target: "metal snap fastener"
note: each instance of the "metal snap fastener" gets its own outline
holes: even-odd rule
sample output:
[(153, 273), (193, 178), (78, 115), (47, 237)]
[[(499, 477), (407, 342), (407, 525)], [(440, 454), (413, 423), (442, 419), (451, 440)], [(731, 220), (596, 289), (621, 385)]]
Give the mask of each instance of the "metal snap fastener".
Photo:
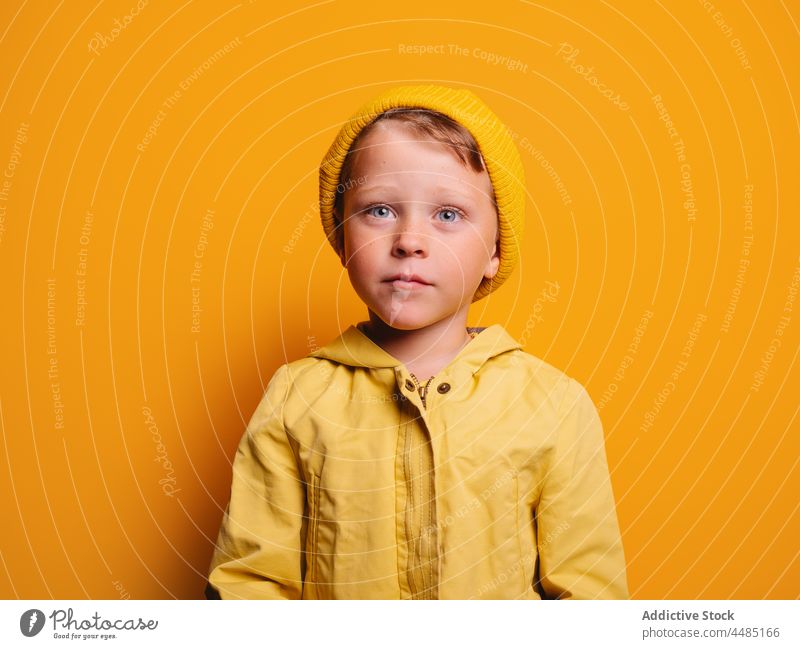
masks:
[(405, 385), (406, 389), (410, 391), (414, 391), (415, 389), (414, 383), (409, 379), (406, 379)]
[(445, 382), (446, 383), (441, 383), (437, 388), (438, 392), (443, 394), (449, 391), (450, 387), (450, 384)]

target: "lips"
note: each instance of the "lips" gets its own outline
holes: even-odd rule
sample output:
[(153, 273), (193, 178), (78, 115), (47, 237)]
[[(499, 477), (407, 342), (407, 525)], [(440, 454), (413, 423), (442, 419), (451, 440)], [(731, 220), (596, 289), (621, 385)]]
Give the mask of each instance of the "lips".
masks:
[(404, 281), (400, 279), (387, 282), (386, 283), (390, 284), (393, 290), (398, 291), (406, 295), (410, 294), (410, 292), (419, 291), (430, 286), (431, 285), (415, 281)]
[(432, 284), (418, 275), (410, 273), (399, 273), (385, 279), (384, 282), (391, 283), (396, 286), (398, 285), (405, 287), (425, 285), (426, 286)]

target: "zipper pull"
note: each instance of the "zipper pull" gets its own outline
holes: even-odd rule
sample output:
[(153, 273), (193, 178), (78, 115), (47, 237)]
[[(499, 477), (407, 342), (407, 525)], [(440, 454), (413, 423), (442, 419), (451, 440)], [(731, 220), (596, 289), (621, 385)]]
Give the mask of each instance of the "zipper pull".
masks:
[(434, 377), (430, 377), (424, 386), (420, 387), (419, 390), (422, 403), (424, 407), (427, 407), (426, 402), (426, 397), (429, 386)]
[(410, 375), (414, 381), (417, 387), (418, 392), (420, 396), (423, 407), (427, 408), (426, 401), (426, 396), (428, 388), (430, 384), (434, 377), (432, 376), (428, 379), (424, 386), (420, 386), (419, 382), (417, 378), (414, 374), (410, 372)]

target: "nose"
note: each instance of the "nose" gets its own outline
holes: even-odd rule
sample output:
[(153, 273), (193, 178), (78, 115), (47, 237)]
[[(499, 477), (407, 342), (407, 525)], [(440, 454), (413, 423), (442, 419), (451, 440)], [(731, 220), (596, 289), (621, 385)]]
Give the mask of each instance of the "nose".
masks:
[(392, 248), (392, 253), (398, 257), (418, 256), (423, 257), (427, 256), (428, 252), (428, 243), (429, 235), (424, 232), (423, 222), (426, 217), (421, 214), (415, 215), (404, 215), (398, 219), (398, 229), (394, 237)]

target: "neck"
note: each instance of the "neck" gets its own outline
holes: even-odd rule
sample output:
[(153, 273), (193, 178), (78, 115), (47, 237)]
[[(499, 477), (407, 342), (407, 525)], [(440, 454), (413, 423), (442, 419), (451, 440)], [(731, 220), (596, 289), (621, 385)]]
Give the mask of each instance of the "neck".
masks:
[(467, 310), (465, 309), (451, 317), (418, 329), (410, 330), (402, 330), (391, 327), (370, 310), (368, 322), (362, 325), (363, 332), (374, 342), (412, 371), (412, 367), (424, 368), (424, 372), (434, 374), (452, 360), (471, 339), (466, 329), (466, 320)]

